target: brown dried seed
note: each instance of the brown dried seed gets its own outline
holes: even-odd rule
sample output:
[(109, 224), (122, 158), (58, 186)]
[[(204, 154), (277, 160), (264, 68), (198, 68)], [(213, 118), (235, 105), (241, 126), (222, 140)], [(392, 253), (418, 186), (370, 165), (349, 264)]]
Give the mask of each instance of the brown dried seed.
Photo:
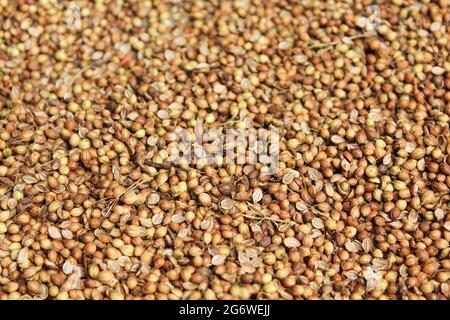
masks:
[(211, 206), (212, 202), (211, 201), (211, 197), (206, 193), (201, 193), (199, 196), (199, 200), (202, 205), (205, 206)]

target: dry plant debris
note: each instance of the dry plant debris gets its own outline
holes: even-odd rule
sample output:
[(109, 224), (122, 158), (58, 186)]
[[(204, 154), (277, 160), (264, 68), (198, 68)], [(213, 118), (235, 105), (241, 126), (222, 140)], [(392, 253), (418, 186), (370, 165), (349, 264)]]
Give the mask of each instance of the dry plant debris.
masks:
[[(450, 299), (450, 141), (449, 122), (450, 110), (449, 9), (446, 1), (379, 0), (379, 17), (368, 16), (367, 9), (373, 1), (209, 0), (54, 1), (0, 0), (0, 299)], [(193, 129), (198, 122), (210, 127), (246, 127), (245, 118), (256, 128), (278, 128), (281, 139), (277, 174), (265, 175), (260, 164), (174, 164), (167, 160), (170, 148), (176, 148), (175, 128)]]

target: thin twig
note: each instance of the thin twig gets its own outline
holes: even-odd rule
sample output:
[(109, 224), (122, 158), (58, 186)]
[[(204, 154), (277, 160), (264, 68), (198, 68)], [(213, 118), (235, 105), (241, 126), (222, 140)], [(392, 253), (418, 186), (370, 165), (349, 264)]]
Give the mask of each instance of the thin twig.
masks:
[(243, 216), (250, 219), (261, 220), (267, 220), (275, 222), (284, 223), (296, 223), (295, 221), (291, 221), (283, 220), (267, 217), (254, 216), (243, 214), (241, 215)]

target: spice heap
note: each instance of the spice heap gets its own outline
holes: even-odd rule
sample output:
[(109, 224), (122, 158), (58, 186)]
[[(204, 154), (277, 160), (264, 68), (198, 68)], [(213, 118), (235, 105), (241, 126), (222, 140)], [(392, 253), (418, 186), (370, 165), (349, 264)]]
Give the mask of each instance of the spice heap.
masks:
[[(0, 1), (0, 299), (450, 299), (450, 119), (449, 7), (446, 0), (387, 0), (368, 11), (372, 1), (205, 0), (112, 1)], [(280, 135), (279, 163), (275, 175), (264, 174), (261, 164), (180, 163), (176, 165), (167, 160), (171, 149), (178, 147), (175, 131), (179, 127), (193, 132), (197, 122), (212, 128), (278, 128)]]

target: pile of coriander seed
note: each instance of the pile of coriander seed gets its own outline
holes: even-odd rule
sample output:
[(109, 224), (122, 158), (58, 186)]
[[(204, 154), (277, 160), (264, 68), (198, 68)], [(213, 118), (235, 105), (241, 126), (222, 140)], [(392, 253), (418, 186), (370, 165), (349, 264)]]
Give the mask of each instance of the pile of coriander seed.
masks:
[[(107, 300), (160, 299), (377, 299), (450, 300), (450, 9), (446, 0), (399, 0), (373, 1), (255, 0), (36, 0), (0, 0), (0, 299), (103, 299)], [(199, 123), (205, 128), (276, 129), (279, 133), (279, 157), (274, 174), (268, 174), (261, 163), (210, 163), (203, 161), (173, 163), (168, 154), (178, 147), (177, 128), (193, 133)]]

